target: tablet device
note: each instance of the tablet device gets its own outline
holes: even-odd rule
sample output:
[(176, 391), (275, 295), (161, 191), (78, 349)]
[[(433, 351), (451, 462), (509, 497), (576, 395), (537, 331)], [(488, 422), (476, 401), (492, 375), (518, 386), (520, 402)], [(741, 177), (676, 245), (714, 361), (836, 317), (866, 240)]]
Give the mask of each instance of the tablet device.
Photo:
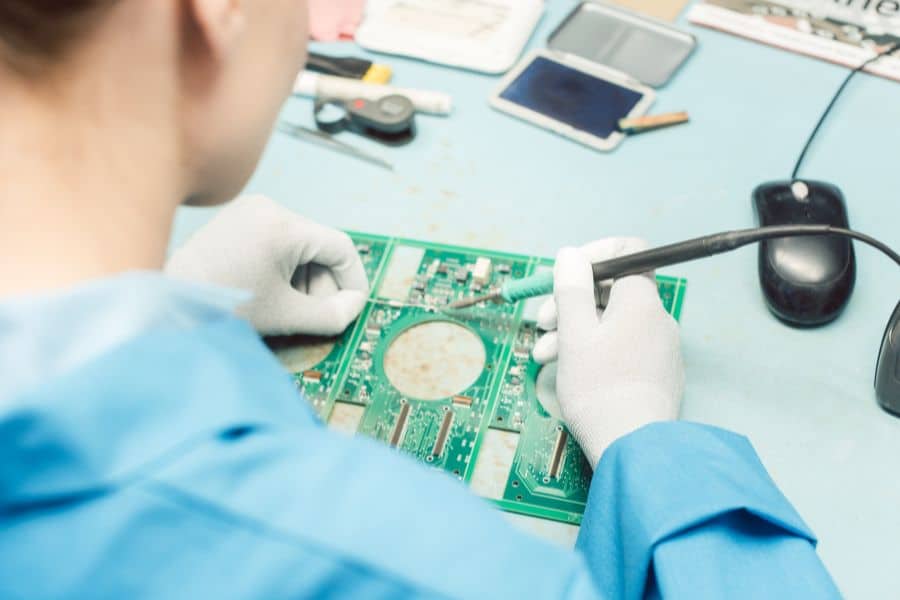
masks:
[(576, 56), (562, 54), (547, 50), (535, 50), (505, 76), (490, 100), (492, 107), (596, 149), (606, 151), (615, 148), (625, 136), (618, 129), (618, 120), (645, 115), (656, 95), (653, 90), (622, 73)]

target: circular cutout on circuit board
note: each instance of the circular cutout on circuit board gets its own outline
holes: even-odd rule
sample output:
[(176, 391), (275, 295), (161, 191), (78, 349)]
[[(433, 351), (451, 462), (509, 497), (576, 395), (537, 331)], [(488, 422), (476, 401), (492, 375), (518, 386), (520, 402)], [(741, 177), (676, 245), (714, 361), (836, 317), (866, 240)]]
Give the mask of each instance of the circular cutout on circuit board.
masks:
[(276, 349), (275, 354), (278, 359), (287, 370), (292, 373), (300, 373), (316, 366), (328, 357), (336, 343), (334, 339), (306, 337), (296, 339), (296, 343), (292, 339), (290, 344)]
[(557, 362), (552, 362), (541, 368), (536, 378), (535, 387), (535, 393), (539, 403), (545, 412), (550, 416), (557, 419), (562, 419), (561, 412), (558, 401), (556, 388), (557, 374)]
[(384, 354), (383, 369), (390, 383), (404, 396), (424, 400), (434, 400), (446, 398), (463, 392), (475, 382), (485, 369), (486, 349), (480, 337), (473, 331), (452, 321), (434, 320), (412, 326), (400, 333), (391, 343)]

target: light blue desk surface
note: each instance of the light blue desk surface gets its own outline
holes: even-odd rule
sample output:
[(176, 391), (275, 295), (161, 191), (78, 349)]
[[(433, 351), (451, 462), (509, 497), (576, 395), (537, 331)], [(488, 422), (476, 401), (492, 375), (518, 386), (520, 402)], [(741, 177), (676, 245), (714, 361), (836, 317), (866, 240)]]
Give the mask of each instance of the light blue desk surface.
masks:
[[(720, 230), (754, 225), (749, 193), (759, 182), (788, 177), (802, 143), (847, 70), (738, 38), (684, 24), (699, 40), (698, 50), (657, 99), (655, 111), (688, 109), (692, 124), (629, 139), (612, 154), (600, 154), (489, 109), (487, 99), (498, 78), (401, 59), (380, 57), (395, 68), (395, 85), (450, 91), (457, 106), (451, 118), (420, 117), (418, 140), (403, 149), (384, 148), (349, 135), (350, 142), (382, 154), (397, 165), (395, 174), (276, 133), (248, 190), (266, 194), (314, 219), (342, 228), (552, 256), (558, 247), (612, 235), (640, 235), (657, 245)], [(682, 417), (730, 428), (749, 436), (775, 479), (820, 537), (820, 552), (845, 594), (855, 598), (897, 597), (900, 591), (900, 421), (877, 408), (872, 385), (877, 351), (886, 321), (900, 294), (897, 267), (866, 247), (857, 245), (859, 274), (853, 300), (839, 321), (818, 330), (798, 331), (779, 324), (768, 313), (758, 286), (755, 248), (666, 270), (690, 280), (682, 320), (688, 384)], [(845, 191), (852, 225), (900, 249), (900, 84), (862, 75), (848, 88), (814, 146), (801, 175), (833, 182)], [(570, 0), (549, 0), (547, 12), (530, 44), (539, 46), (574, 3)], [(184, 209), (175, 227), (175, 244), (210, 217), (210, 210)], [(292, 98), (284, 109), (286, 117), (311, 124), (311, 101)], [(360, 53), (350, 44), (327, 48)]]

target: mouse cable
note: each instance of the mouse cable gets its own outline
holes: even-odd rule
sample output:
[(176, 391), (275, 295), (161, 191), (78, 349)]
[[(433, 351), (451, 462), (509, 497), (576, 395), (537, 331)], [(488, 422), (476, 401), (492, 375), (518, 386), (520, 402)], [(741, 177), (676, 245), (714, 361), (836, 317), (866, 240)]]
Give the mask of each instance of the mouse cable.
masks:
[(896, 42), (881, 52), (866, 60), (850, 71), (838, 89), (835, 93), (812, 131), (803, 148), (795, 164), (791, 177), (791, 181), (795, 181), (797, 177), (806, 154), (822, 125), (845, 88), (853, 77), (868, 66), (885, 56), (892, 54), (900, 48), (900, 42)]
[(831, 235), (854, 239), (877, 249), (889, 257), (900, 267), (900, 255), (886, 244), (870, 236), (853, 230), (825, 225), (779, 225), (723, 232), (662, 246), (600, 262), (594, 263), (593, 272), (595, 280), (612, 279), (642, 273), (659, 268), (724, 253), (754, 243), (770, 239), (806, 236)]

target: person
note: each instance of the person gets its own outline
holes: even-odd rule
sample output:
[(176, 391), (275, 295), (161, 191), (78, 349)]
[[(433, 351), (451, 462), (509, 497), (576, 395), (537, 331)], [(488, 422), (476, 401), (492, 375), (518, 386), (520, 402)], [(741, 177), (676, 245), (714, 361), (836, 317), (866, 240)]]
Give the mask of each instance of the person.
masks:
[(554, 299), (540, 311), (545, 335), (534, 351), (540, 361), (558, 360), (558, 395), (563, 415), (596, 470), (575, 550), (555, 547), (519, 531), (463, 484), (373, 441), (331, 432), (310, 412), (257, 333), (335, 334), (360, 313), (368, 283), (348, 236), (302, 218), (268, 199), (250, 197), (228, 205), (165, 263), (168, 237), (177, 206), (221, 204), (239, 192), (251, 173), (306, 54), (307, 5), (299, 0), (10, 0), (0, 4), (2, 162), (0, 295), (0, 598), (321, 598), (444, 597), (448, 598), (837, 597), (838, 592), (815, 552), (815, 537), (769, 477), (746, 439), (727, 431), (677, 420), (684, 379), (677, 327), (662, 309), (652, 279), (639, 275), (614, 282), (605, 311), (598, 317), (588, 261), (635, 250), (638, 242), (615, 238), (561, 251), (556, 259)]

